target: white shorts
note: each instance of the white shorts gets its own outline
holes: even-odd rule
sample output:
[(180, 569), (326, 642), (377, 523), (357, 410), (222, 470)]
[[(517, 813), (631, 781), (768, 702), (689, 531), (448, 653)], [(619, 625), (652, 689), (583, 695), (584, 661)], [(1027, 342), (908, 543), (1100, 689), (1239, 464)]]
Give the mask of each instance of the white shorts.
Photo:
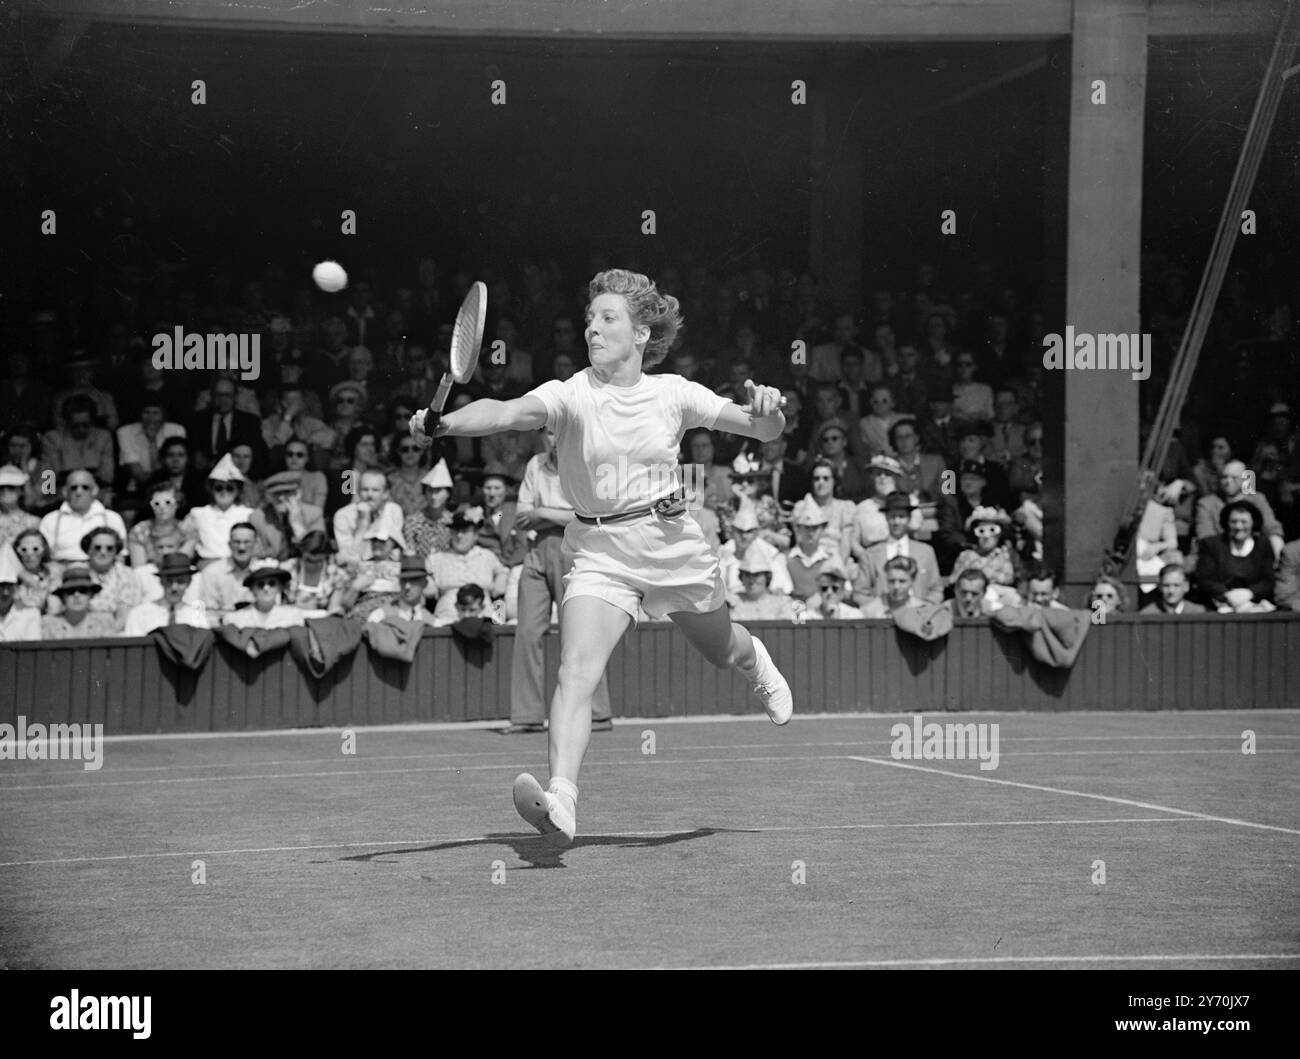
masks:
[(599, 526), (574, 521), (567, 527), (563, 541), (563, 556), (573, 564), (565, 579), (564, 601), (580, 596), (595, 596), (624, 610), (636, 622), (641, 608), (652, 618), (661, 618), (675, 612), (708, 613), (724, 605), (726, 595), (717, 555), (709, 545), (698, 522), (688, 514), (664, 520), (652, 515)]

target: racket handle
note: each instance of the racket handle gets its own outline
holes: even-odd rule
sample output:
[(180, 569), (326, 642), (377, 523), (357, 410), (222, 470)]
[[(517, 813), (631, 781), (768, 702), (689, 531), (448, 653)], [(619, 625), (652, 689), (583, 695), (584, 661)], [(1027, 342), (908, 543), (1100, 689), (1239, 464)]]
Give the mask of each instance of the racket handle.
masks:
[(445, 406), (451, 388), (455, 381), (451, 373), (444, 373), (428, 409), (430, 416), (439, 416)]

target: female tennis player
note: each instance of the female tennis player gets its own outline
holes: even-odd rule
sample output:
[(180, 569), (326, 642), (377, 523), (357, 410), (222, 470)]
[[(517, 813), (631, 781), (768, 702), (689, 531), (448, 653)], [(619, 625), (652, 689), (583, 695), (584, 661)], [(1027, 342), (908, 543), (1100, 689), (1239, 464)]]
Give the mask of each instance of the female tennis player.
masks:
[(585, 334), (592, 366), (565, 381), (551, 380), (514, 401), (478, 400), (431, 421), (425, 411), (414, 416), (409, 428), (415, 437), (482, 436), (502, 431), (547, 428), (555, 435), (562, 488), (577, 513), (565, 532), (563, 552), (572, 562), (561, 610), (561, 658), (558, 686), (551, 704), (549, 738), (550, 785), (546, 790), (528, 773), (515, 780), (514, 801), (521, 816), (557, 846), (568, 845), (575, 837), (577, 782), (590, 737), (592, 694), (618, 641), (643, 608), (653, 618), (668, 616), (712, 665), (738, 669), (753, 688), (773, 722), (785, 725), (794, 711), (790, 689), (761, 642), (729, 618), (718, 560), (686, 506), (677, 467), (680, 441), (685, 431), (700, 426), (769, 441), (783, 434), (779, 389), (746, 383), (751, 403), (744, 407), (678, 375), (644, 373), (664, 359), (682, 322), (677, 298), (661, 294), (647, 276), (620, 269), (599, 272), (590, 283)]

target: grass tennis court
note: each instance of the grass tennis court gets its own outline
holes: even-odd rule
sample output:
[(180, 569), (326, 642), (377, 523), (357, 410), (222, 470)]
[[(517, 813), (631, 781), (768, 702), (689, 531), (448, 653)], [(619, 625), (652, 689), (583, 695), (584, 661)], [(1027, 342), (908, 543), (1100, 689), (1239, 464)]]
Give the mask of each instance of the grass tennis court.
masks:
[[(338, 730), (111, 740), (97, 773), (76, 762), (0, 762), (0, 965), (10, 968), (693, 967), (823, 966), (1300, 967), (1300, 908), (1295, 883), (1300, 848), (1300, 711), (1206, 713), (926, 714), (925, 721), (1000, 724), (999, 768), (981, 771), (978, 761), (893, 761), (890, 728), (912, 716), (797, 716), (786, 730), (761, 720), (619, 721), (613, 732), (595, 734), (582, 778), (578, 841), (559, 853), (523, 827), (511, 805), (511, 782), (520, 770), (546, 777), (545, 736), (501, 736), (481, 726), (356, 729), (356, 754), (344, 755)], [(1256, 754), (1241, 753), (1244, 729), (1256, 732)], [(641, 752), (652, 730), (655, 754)], [(207, 883), (193, 882), (200, 859)]]

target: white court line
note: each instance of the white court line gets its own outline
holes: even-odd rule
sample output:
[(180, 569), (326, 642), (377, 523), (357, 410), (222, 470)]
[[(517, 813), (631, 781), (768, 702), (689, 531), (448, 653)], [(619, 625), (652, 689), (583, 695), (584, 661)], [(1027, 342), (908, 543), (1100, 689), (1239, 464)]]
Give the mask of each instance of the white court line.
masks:
[[(505, 718), (485, 721), (423, 722), (376, 725), (363, 724), (242, 731), (152, 733), (104, 735), (105, 742), (284, 738), (298, 736), (327, 735), (336, 739), (342, 731), (412, 733), (426, 731), (468, 731), (497, 729), (507, 724)], [(1043, 711), (928, 711), (921, 714), (923, 718), (954, 720), (977, 717), (1015, 717), (1029, 720), (1063, 718), (1146, 718), (1183, 719), (1226, 716), (1257, 717), (1290, 716), (1300, 714), (1300, 707), (1261, 710), (1229, 709), (1140, 711), (1126, 710), (1095, 710), (1065, 713), (1051, 713)], [(616, 727), (635, 725), (676, 725), (754, 723), (770, 723), (764, 713), (754, 714), (615, 718)], [(847, 711), (827, 713), (799, 712), (795, 719), (801, 722), (911, 718), (917, 715), (915, 711), (882, 712)]]
[(851, 756), (850, 760), (911, 770), (1049, 793), (1081, 797), (1156, 811), (1178, 814), (1202, 820), (1295, 835), (1300, 835), (1300, 830), (1219, 816), (1112, 796), (1045, 786), (923, 766), (895, 760)]
[[(517, 757), (526, 743), (517, 741), (511, 749), (490, 751), (474, 750), (418, 754), (358, 754), (319, 759), (270, 759), (261, 761), (191, 762), (150, 766), (113, 766), (114, 774), (226, 768), (287, 766), (385, 761), (463, 759), (502, 757)], [(1211, 741), (1223, 741), (1238, 745), (1241, 740), (1238, 734), (1188, 735), (1153, 736), (1005, 736), (1000, 740), (1003, 748), (1031, 742), (1050, 742)], [(845, 748), (867, 749), (872, 746), (890, 746), (894, 740), (883, 738), (816, 742), (769, 742), (754, 744), (725, 744), (670, 747), (675, 754), (723, 750)], [(1040, 751), (1016, 752), (1015, 757), (1051, 754), (1103, 755), (1113, 753), (1182, 754), (1238, 752), (1207, 749), (1186, 750)], [(1284, 741), (1300, 741), (1300, 735), (1256, 735), (1259, 742)], [(1260, 749), (1256, 753), (1289, 753), (1294, 751)], [(5, 765), (0, 765), (0, 782), (5, 778)], [(29, 740), (28, 745), (45, 742), (41, 740)]]
[(850, 961), (830, 961), (733, 965), (666, 965), (654, 969), (661, 970), (708, 970), (731, 971), (758, 970), (849, 969), (968, 966), (994, 964), (999, 965), (1064, 963), (1113, 963), (1247, 961), (1300, 961), (1300, 953), (1242, 954), (1164, 954), (1079, 955), (911, 958)]
[[(428, 838), (215, 850), (184, 852), (160, 852), (0, 862), (0, 868), (172, 858), (292, 852), (384, 846), (421, 846), (431, 844), (503, 844), (507, 839), (500, 837), (476, 836), (446, 839)], [(719, 834), (803, 833), (821, 831), (1046, 826), (1080, 826), (1143, 823), (1172, 824), (1197, 822), (1192, 820), (1168, 817), (1142, 817), (1138, 818), (1097, 818), (985, 821), (911, 822), (866, 824), (748, 827), (718, 829)], [(581, 850), (583, 838), (650, 838), (690, 833), (678, 830), (629, 832), (585, 833), (579, 836), (578, 845), (569, 851)], [(529, 838), (538, 837), (530, 833), (520, 833)]]

